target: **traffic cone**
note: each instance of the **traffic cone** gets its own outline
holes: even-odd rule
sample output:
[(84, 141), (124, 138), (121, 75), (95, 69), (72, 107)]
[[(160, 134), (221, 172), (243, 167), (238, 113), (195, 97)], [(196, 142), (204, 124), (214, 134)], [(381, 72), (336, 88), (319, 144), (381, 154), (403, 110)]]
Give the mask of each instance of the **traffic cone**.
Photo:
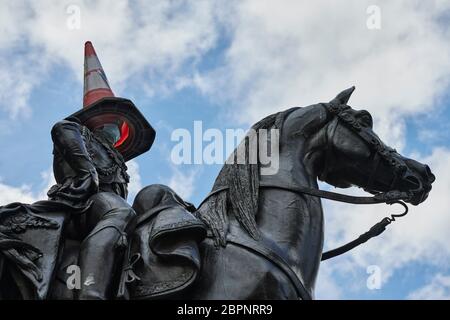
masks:
[(84, 108), (88, 107), (97, 101), (103, 98), (108, 97), (115, 97), (115, 96), (110, 87), (106, 75), (98, 58), (94, 48), (91, 42), (87, 41), (85, 45), (84, 78), (84, 89), (83, 106)]
[[(105, 73), (91, 42), (87, 41), (85, 44), (84, 78), (84, 87), (83, 108), (87, 108), (94, 103), (103, 98), (108, 97), (115, 97), (115, 96), (111, 89)], [(129, 127), (127, 123), (123, 122), (120, 128), (121, 132), (121, 136), (114, 146), (117, 147), (124, 143), (124, 141), (129, 137)]]
[(141, 113), (131, 100), (115, 96), (111, 89), (105, 73), (98, 58), (94, 48), (91, 42), (87, 41), (85, 45), (84, 80), (83, 107), (79, 110), (66, 118), (65, 120), (74, 121), (83, 125), (93, 131), (109, 123), (115, 123), (120, 124), (120, 128), (121, 134), (120, 138), (114, 145), (122, 155), (125, 161), (128, 161), (150, 149), (154, 141), (156, 133), (150, 124)]

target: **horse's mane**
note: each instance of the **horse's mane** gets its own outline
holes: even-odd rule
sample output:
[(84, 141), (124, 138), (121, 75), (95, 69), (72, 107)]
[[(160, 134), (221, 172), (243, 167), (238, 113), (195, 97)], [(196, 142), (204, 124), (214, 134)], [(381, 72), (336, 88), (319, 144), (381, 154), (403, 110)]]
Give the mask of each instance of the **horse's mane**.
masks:
[[(212, 232), (216, 245), (226, 246), (226, 238), (228, 231), (228, 210), (233, 215), (244, 229), (256, 240), (260, 238), (260, 232), (257, 226), (255, 218), (258, 211), (258, 192), (260, 168), (259, 156), (255, 164), (250, 162), (249, 149), (249, 145), (250, 135), (256, 132), (257, 136), (260, 129), (277, 129), (281, 131), (284, 120), (290, 113), (299, 107), (295, 107), (267, 116), (252, 126), (252, 128), (231, 155), (217, 177), (212, 190), (218, 190), (223, 187), (227, 187), (227, 189), (212, 194), (209, 198), (205, 200), (197, 211), (197, 215), (207, 226)], [(240, 148), (244, 148), (246, 157), (244, 164), (239, 164), (232, 160), (237, 158), (237, 152)]]

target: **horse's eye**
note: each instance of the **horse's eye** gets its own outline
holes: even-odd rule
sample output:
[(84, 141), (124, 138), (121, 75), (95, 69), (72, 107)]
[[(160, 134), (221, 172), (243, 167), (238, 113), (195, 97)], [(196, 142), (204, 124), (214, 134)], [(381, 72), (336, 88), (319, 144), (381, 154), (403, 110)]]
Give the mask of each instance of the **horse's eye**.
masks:
[(370, 127), (370, 129), (373, 125), (373, 121), (371, 115), (367, 112), (363, 112), (358, 116), (360, 124), (366, 127)]

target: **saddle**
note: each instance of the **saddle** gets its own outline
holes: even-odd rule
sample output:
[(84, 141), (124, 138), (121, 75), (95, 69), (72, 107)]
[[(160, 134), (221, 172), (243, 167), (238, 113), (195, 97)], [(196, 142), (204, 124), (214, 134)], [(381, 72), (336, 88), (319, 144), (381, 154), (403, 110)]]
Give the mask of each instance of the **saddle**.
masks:
[(186, 291), (198, 276), (201, 266), (201, 259), (198, 245), (206, 236), (206, 226), (191, 213), (181, 206), (159, 206), (137, 217), (137, 225), (129, 243), (118, 291), (118, 297), (124, 299), (147, 299), (176, 298)]

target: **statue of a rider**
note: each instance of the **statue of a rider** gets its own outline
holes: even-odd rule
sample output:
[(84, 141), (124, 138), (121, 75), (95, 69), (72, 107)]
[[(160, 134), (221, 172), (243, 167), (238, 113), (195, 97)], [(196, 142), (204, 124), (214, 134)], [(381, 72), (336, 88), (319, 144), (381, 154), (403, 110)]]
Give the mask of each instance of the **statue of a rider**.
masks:
[[(81, 243), (78, 256), (78, 262), (82, 277), (82, 285), (77, 295), (77, 299), (104, 299), (111, 298), (112, 281), (122, 265), (120, 254), (126, 251), (129, 237), (136, 227), (137, 222), (135, 210), (126, 202), (129, 178), (125, 162), (150, 149), (156, 133), (131, 101), (115, 98), (91, 42), (85, 44), (85, 75), (83, 109), (54, 125), (51, 133), (54, 144), (54, 173), (57, 183), (48, 193), (50, 199), (71, 202), (76, 206), (89, 206), (84, 215), (73, 215), (66, 236), (80, 239)], [(180, 199), (170, 188), (159, 185), (153, 185), (142, 190), (138, 196), (135, 206), (140, 213), (144, 213), (148, 210), (142, 208), (154, 209), (160, 206), (181, 211), (184, 219), (187, 213), (185, 209), (192, 209), (191, 205)], [(195, 223), (193, 216), (189, 214), (190, 220)]]
[(115, 98), (91, 43), (87, 42), (85, 46), (84, 94), (83, 109), (54, 125), (51, 132), (54, 148), (53, 171), (57, 183), (49, 190), (48, 195), (51, 200), (66, 201), (77, 207), (88, 207), (85, 214), (73, 215), (67, 230), (67, 236), (81, 239), (81, 245), (78, 258), (78, 264), (81, 270), (82, 280), (83, 285), (78, 293), (78, 299), (106, 299), (111, 280), (119, 264), (117, 254), (120, 248), (125, 246), (136, 214), (126, 201), (129, 178), (125, 162), (148, 150), (153, 143), (155, 132), (132, 102), (123, 99)]

